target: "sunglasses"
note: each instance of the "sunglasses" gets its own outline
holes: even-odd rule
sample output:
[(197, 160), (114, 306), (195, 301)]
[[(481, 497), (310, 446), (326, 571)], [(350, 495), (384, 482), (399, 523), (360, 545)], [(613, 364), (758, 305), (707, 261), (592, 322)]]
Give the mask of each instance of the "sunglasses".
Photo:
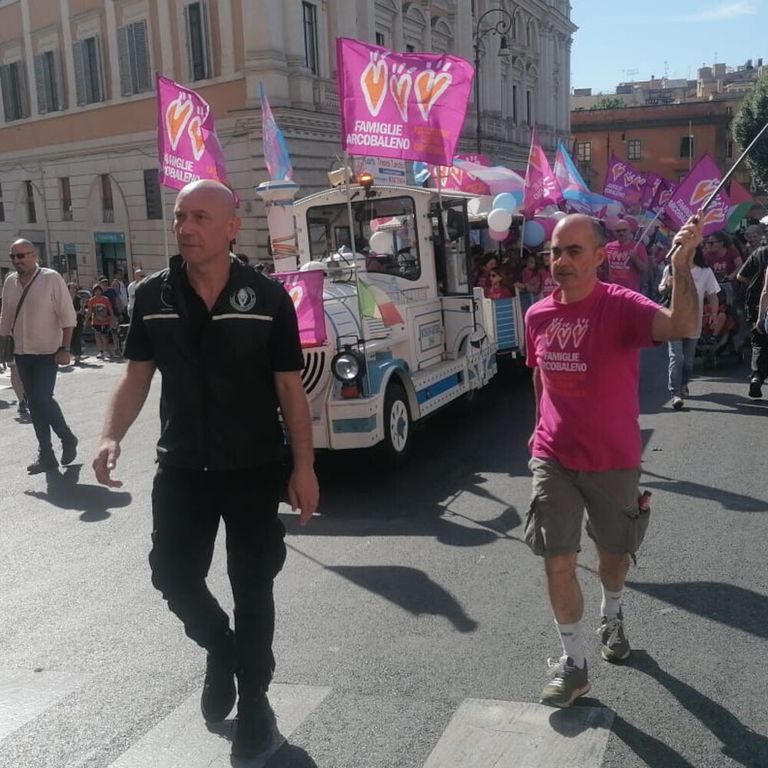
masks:
[(13, 253), (9, 254), (11, 260), (20, 259), (22, 259), (29, 255), (30, 255), (34, 252), (24, 252), (22, 253)]

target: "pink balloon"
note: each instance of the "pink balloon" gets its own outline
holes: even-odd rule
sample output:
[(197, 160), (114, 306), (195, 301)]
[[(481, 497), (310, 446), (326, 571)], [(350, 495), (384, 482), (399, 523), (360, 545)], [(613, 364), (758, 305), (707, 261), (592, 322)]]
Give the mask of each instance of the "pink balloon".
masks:
[(489, 228), (488, 231), (489, 237), (493, 240), (497, 242), (501, 242), (505, 240), (509, 234), (509, 230), (500, 231)]

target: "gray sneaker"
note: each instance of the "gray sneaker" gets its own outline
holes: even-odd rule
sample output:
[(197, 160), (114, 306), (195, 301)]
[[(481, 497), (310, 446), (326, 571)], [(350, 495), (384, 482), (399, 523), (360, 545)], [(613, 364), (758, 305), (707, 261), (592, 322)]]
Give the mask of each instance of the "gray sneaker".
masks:
[(564, 708), (570, 706), (575, 699), (586, 694), (591, 688), (588, 678), (586, 660), (583, 668), (578, 668), (570, 657), (563, 656), (559, 659), (548, 659), (552, 679), (542, 690), (540, 702), (545, 705)]
[(602, 616), (601, 625), (597, 631), (601, 639), (601, 656), (607, 661), (615, 663), (626, 660), (630, 654), (630, 645), (625, 633), (623, 623), (623, 615), (620, 613), (618, 617), (608, 619)]

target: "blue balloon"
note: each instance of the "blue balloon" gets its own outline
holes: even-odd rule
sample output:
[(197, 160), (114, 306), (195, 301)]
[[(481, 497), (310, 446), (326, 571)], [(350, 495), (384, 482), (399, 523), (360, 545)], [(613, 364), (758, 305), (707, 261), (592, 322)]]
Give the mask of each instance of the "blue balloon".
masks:
[(519, 204), (517, 198), (511, 193), (506, 192), (498, 194), (494, 199), (492, 207), (493, 209), (500, 208), (511, 213), (515, 213)]
[(526, 221), (523, 228), (523, 233), (522, 235), (523, 243), (526, 247), (535, 248), (542, 244), (547, 236), (544, 228), (539, 222), (533, 221)]

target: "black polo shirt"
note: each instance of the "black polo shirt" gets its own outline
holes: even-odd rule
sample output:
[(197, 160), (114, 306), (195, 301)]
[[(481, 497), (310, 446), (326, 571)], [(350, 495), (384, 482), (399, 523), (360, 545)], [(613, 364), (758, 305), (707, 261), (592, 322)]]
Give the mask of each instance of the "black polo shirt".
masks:
[(129, 360), (155, 362), (163, 377), (160, 407), (161, 434), (157, 447), (158, 461), (163, 465), (194, 469), (229, 470), (253, 468), (279, 460), (284, 438), (278, 416), (278, 402), (273, 373), (302, 370), (303, 360), (295, 311), (290, 297), (281, 284), (232, 259), (229, 281), (210, 311), (190, 285), (182, 258), (175, 256), (170, 267), (144, 280), (136, 289), (134, 309), (124, 351)]

